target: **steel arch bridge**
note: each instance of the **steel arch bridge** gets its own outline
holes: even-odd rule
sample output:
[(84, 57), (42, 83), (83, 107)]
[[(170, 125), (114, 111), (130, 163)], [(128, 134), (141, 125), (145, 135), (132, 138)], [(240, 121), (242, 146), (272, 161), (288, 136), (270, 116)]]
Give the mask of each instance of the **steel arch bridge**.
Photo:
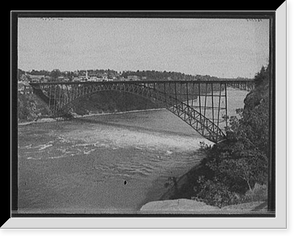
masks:
[(99, 82), (67, 82), (29, 83), (33, 89), (33, 93), (37, 96), (47, 105), (54, 116), (59, 116), (66, 112), (74, 100), (99, 92), (109, 91), (124, 92), (129, 93), (143, 97), (155, 103), (163, 103), (167, 109), (180, 118), (198, 132), (202, 136), (215, 143), (219, 142), (226, 139), (226, 135), (221, 128), (227, 126), (227, 88), (231, 87), (249, 91), (254, 88), (254, 81), (251, 79), (244, 80), (228, 79), (218, 79), (216, 80), (170, 81), (166, 80), (154, 81), (121, 81)]

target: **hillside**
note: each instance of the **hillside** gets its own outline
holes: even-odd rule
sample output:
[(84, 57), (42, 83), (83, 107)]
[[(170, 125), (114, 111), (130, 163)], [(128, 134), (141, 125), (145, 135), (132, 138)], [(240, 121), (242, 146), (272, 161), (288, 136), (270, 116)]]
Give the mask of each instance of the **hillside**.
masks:
[(162, 105), (155, 104), (148, 100), (138, 96), (132, 94), (126, 93), (117, 93), (113, 91), (108, 91), (106, 92), (96, 93), (92, 95), (84, 97), (74, 101), (70, 107), (71, 111), (77, 114), (82, 115), (87, 114), (91, 112), (95, 113), (118, 112), (133, 110), (140, 110), (158, 108), (162, 107)]
[(17, 112), (18, 118), (18, 122), (32, 121), (35, 120), (40, 117), (46, 117), (50, 116), (50, 111), (42, 101), (33, 94), (26, 94), (18, 93), (18, 107)]
[[(85, 115), (91, 113), (105, 113), (126, 111), (133, 110), (140, 110), (158, 108), (164, 107), (161, 105), (152, 103), (152, 102), (144, 98), (127, 93), (120, 93), (116, 95), (116, 93), (112, 91), (108, 92), (96, 93), (89, 96), (83, 97), (71, 103), (69, 107), (64, 111), (79, 115)], [(24, 94), (18, 93), (18, 122), (32, 121), (44, 117), (50, 117), (51, 113), (47, 106), (37, 97), (33, 94)]]
[(222, 207), (233, 204), (257, 201), (262, 201), (267, 199), (267, 187), (269, 152), (269, 82), (268, 68), (262, 68), (260, 72), (255, 76), (256, 86), (247, 96), (244, 101), (244, 109), (237, 110), (237, 116), (231, 117), (229, 121), (230, 125), (227, 129), (228, 139), (211, 147), (205, 147), (206, 157), (201, 161), (199, 165), (179, 179), (173, 178), (173, 191), (161, 199), (170, 199), (187, 198), (196, 200), (214, 206)]

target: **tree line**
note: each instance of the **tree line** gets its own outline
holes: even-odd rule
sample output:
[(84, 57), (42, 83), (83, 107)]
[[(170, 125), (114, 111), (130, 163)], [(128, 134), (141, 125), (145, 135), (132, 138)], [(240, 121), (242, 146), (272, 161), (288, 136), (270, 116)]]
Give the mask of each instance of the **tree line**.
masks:
[(53, 69), (52, 71), (44, 70), (37, 70), (33, 69), (30, 71), (25, 72), (24, 70), (18, 68), (18, 79), (20, 79), (21, 75), (25, 74), (34, 75), (42, 75), (50, 77), (50, 81), (55, 81), (60, 76), (71, 80), (75, 77), (80, 76), (84, 76), (88, 70), (89, 76), (100, 76), (105, 74), (109, 77), (115, 76), (116, 77), (122, 77), (126, 78), (129, 76), (136, 76), (140, 79), (159, 80), (195, 80), (200, 79), (207, 80), (216, 79), (217, 77), (206, 75), (195, 75), (187, 74), (179, 72), (171, 71), (167, 71), (145, 70), (141, 70), (132, 71), (128, 70), (120, 72), (110, 69), (90, 69), (86, 70), (66, 71), (62, 71), (58, 69)]

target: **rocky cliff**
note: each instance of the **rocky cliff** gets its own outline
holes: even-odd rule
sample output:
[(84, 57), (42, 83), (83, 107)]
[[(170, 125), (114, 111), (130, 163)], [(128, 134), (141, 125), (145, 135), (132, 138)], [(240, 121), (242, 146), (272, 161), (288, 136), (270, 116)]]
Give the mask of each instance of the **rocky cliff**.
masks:
[(19, 122), (30, 121), (36, 120), (37, 118), (42, 117), (46, 117), (50, 116), (50, 111), (44, 103), (38, 98), (33, 94), (27, 93), (26, 94), (18, 93), (18, 108), (17, 113)]

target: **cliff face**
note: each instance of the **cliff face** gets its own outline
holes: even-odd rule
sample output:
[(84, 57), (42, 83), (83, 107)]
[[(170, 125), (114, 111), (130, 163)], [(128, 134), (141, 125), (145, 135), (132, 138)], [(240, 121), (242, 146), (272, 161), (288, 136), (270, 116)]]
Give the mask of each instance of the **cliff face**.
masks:
[(247, 96), (244, 101), (244, 108), (242, 116), (240, 123), (241, 128), (247, 130), (247, 136), (255, 145), (260, 150), (268, 157), (269, 157), (270, 116), (270, 102), (269, 98), (270, 90), (270, 85), (269, 72), (268, 68), (262, 68), (260, 72), (255, 76), (256, 88), (250, 92)]
[(269, 104), (269, 97), (270, 87), (269, 82), (270, 84), (269, 73), (269, 68), (265, 68), (263, 67), (260, 72), (256, 74), (255, 79), (256, 85), (255, 89), (250, 92), (246, 97), (244, 101), (244, 112), (247, 112), (252, 110), (256, 108), (260, 108), (265, 103)]
[(43, 116), (49, 116), (50, 112), (46, 105), (33, 94), (24, 94), (18, 93), (18, 121), (31, 121)]

